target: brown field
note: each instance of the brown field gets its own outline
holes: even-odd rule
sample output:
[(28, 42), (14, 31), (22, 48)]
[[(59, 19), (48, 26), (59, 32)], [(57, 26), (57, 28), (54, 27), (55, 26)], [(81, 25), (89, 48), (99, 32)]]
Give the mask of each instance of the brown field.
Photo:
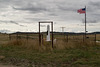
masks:
[[(87, 38), (84, 42), (83, 39), (83, 35), (68, 35), (68, 39), (67, 40), (67, 36), (63, 35), (54, 35), (54, 39), (56, 39), (56, 43), (54, 40), (54, 48), (51, 47), (51, 42), (44, 41), (46, 36), (44, 35), (43, 41), (40, 47), (39, 43), (38, 34), (14, 34), (9, 36), (8, 34), (0, 34), (0, 63), (7, 64), (11, 66), (11, 65), (23, 67), (99, 67), (100, 65), (100, 42), (98, 43), (97, 43), (93, 40), (95, 39), (94, 35), (86, 35), (90, 38)], [(99, 41), (100, 41), (100, 34), (97, 34), (96, 40)]]
[[(0, 40), (1, 44), (12, 45), (20, 45), (29, 49), (31, 48), (32, 49), (36, 49), (40, 50), (40, 48), (41, 47), (42, 51), (43, 50), (47, 50), (46, 49), (52, 50), (51, 46), (51, 42), (46, 42), (45, 39), (46, 35), (44, 35), (41, 45), (42, 46), (39, 45), (39, 43), (38, 39), (39, 41), (38, 34), (14, 34), (10, 35), (6, 34), (0, 34)], [(71, 48), (80, 47), (84, 47), (85, 45), (89, 46), (93, 46), (97, 44), (100, 44), (100, 43), (96, 43), (95, 40), (95, 35), (93, 34), (88, 35), (86, 36), (90, 38), (86, 39), (84, 39), (84, 35), (67, 35), (69, 36), (61, 35), (54, 35), (54, 39), (56, 39), (56, 42), (54, 42), (54, 48), (57, 49), (62, 49)], [(96, 40), (99, 41), (100, 41), (100, 34), (97, 34), (96, 36)], [(49, 48), (48, 46), (49, 44)]]

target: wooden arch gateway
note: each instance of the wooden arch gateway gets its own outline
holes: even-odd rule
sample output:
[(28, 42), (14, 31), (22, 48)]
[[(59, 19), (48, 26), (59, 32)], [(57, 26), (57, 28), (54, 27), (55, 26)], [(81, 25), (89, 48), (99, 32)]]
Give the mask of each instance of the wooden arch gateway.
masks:
[(41, 37), (40, 28), (40, 24), (43, 23), (51, 23), (51, 28), (52, 40), (51, 39), (52, 45), (52, 49), (53, 47), (53, 22), (51, 21), (42, 21), (40, 22), (39, 23), (39, 44), (41, 47)]

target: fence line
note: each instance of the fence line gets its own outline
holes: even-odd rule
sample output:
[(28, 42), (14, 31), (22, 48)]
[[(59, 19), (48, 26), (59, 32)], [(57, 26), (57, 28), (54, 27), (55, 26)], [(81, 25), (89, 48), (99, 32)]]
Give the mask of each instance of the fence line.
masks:
[[(96, 45), (96, 37), (97, 39), (96, 33), (94, 34), (87, 34), (85, 39), (84, 34), (62, 34), (64, 35), (60, 34), (54, 34), (54, 38), (60, 39), (64, 39), (63, 38), (67, 41), (66, 42), (72, 41), (76, 41), (74, 42), (80, 41), (84, 42), (88, 40), (89, 41), (94, 41)], [(38, 36), (38, 34), (20, 34), (16, 33), (18, 34), (9, 34), (9, 40), (15, 40), (13, 39), (17, 40), (22, 39), (26, 39), (28, 41), (30, 39), (39, 39)], [(43, 35), (42, 33), (41, 38), (43, 44), (43, 40), (46, 35), (44, 34)]]

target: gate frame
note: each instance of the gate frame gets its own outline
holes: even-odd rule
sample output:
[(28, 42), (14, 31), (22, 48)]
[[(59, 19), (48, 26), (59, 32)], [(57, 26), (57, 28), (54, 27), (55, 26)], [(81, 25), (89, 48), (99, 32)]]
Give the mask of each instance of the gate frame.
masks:
[(53, 21), (42, 21), (40, 22), (39, 23), (39, 44), (41, 47), (41, 37), (40, 28), (40, 24), (43, 23), (51, 23), (51, 27), (52, 39), (52, 49), (53, 47), (53, 38), (54, 40), (53, 35)]

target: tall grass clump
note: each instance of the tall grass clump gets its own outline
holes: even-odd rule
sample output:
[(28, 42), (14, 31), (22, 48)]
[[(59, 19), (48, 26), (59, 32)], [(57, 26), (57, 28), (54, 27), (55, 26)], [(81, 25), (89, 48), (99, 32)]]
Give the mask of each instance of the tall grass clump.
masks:
[(76, 48), (86, 48), (91, 47), (96, 45), (95, 41), (93, 41), (87, 40), (83, 42), (84, 41), (77, 41), (79, 40), (75, 41), (68, 41), (68, 42), (64, 39), (60, 40), (59, 39), (55, 45), (54, 43), (55, 48), (58, 49), (63, 49)]
[(24, 48), (28, 50), (39, 50), (38, 40), (34, 40), (30, 39), (28, 40), (24, 39), (20, 39), (18, 40), (12, 40), (7, 43), (6, 46), (18, 46)]

